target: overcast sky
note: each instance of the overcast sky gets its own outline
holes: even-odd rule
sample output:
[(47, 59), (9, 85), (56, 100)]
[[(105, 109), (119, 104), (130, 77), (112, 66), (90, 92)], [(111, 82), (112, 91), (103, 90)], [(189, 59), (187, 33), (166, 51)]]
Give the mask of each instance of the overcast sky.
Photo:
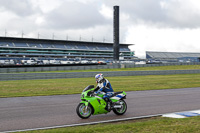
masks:
[(200, 52), (200, 5), (198, 0), (0, 0), (0, 36), (17, 37), (22, 37), (22, 33), (24, 38), (40, 38), (66, 40), (74, 40), (103, 42), (113, 42), (113, 6), (117, 5), (120, 6), (120, 43), (136, 44), (130, 47), (135, 52), (137, 57), (145, 57), (145, 51), (181, 52)]

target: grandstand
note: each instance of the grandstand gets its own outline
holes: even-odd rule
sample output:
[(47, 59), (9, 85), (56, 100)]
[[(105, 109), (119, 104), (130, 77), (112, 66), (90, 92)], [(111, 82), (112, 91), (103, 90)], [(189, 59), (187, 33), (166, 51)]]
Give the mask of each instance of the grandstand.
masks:
[[(113, 43), (90, 42), (78, 41), (58, 40), (42, 39), (22, 38), (4, 37), (0, 37), (0, 58), (40, 58), (45, 59), (49, 58), (60, 59), (85, 59), (106, 60), (113, 60)], [(134, 44), (120, 44), (120, 57), (123, 59), (131, 59), (135, 57), (134, 55), (134, 51), (132, 51), (127, 47)]]
[(146, 59), (149, 60), (165, 61), (170, 62), (182, 62), (180, 61), (187, 62), (187, 61), (194, 62), (200, 62), (200, 53), (196, 53), (180, 52), (160, 52), (146, 51)]

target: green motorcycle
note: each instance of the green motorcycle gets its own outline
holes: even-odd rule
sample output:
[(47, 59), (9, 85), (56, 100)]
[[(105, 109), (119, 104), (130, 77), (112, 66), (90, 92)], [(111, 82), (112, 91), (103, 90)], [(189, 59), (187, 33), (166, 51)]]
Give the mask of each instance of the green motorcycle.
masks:
[(114, 92), (112, 96), (111, 98), (110, 96), (110, 101), (106, 102), (105, 101), (103, 98), (103, 97), (105, 93), (102, 92), (101, 94), (95, 94), (94, 92), (98, 90), (95, 90), (94, 85), (88, 85), (83, 91), (81, 95), (81, 101), (79, 104), (76, 109), (77, 115), (81, 118), (86, 119), (90, 117), (92, 115), (105, 114), (113, 110), (113, 112), (117, 115), (122, 115), (126, 112), (127, 108), (127, 103), (123, 100), (126, 99), (126, 94), (123, 90), (123, 92)]

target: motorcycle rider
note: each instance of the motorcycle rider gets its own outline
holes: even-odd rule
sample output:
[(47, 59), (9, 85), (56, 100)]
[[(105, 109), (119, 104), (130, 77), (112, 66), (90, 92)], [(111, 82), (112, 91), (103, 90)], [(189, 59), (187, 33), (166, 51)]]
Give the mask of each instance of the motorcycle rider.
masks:
[(103, 97), (103, 98), (107, 104), (106, 106), (106, 110), (110, 110), (111, 109), (111, 105), (112, 103), (110, 99), (110, 98), (113, 94), (114, 92), (112, 87), (110, 83), (107, 79), (105, 79), (103, 74), (97, 74), (95, 77), (97, 85), (96, 89), (94, 89), (98, 91), (94, 92), (97, 94), (103, 92), (105, 93)]

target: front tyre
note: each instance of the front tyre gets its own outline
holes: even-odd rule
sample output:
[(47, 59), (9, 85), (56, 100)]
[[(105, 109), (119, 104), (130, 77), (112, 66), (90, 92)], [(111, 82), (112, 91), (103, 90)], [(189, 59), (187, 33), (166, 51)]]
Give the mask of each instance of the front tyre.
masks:
[(127, 108), (127, 105), (125, 101), (121, 99), (120, 101), (119, 99), (119, 102), (122, 107), (120, 108), (114, 108), (113, 111), (116, 115), (122, 115), (126, 112)]
[(86, 107), (84, 103), (81, 103), (77, 106), (76, 111), (78, 116), (83, 119), (86, 119), (90, 117), (92, 113), (92, 109), (90, 105), (89, 105)]

